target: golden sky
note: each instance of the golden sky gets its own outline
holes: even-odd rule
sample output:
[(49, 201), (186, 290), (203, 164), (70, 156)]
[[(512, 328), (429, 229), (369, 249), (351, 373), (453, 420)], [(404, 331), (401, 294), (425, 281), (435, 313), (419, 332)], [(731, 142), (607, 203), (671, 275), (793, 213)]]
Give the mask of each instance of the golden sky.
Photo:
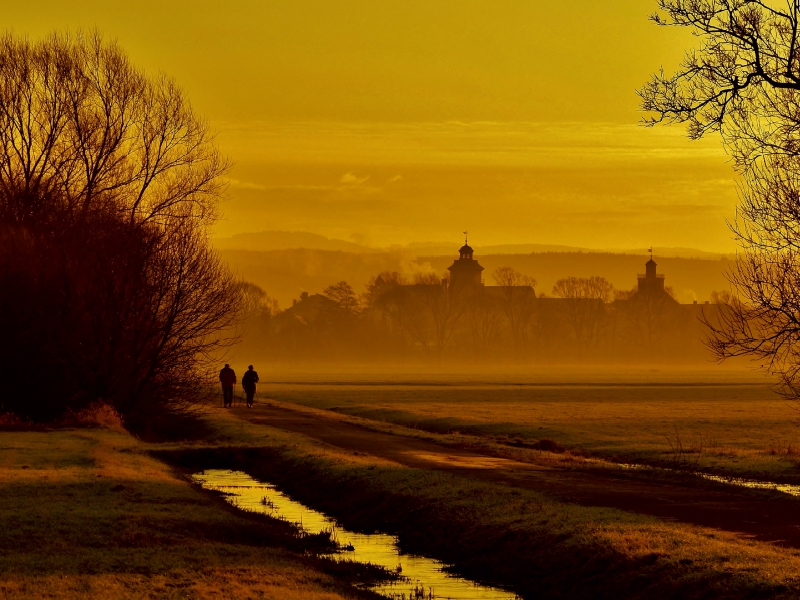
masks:
[(659, 28), (647, 22), (655, 0), (561, 0), (225, 0), (106, 2), (97, 1), (41, 0), (32, 4), (0, 0), (5, 27), (36, 37), (54, 29), (98, 28), (121, 43), (134, 62), (150, 72), (164, 71), (180, 81), (198, 112), (210, 120), (223, 150), (234, 161), (224, 219), (216, 226), (218, 235), (264, 230), (299, 230), (379, 245), (460, 239), (460, 232), (469, 228), (474, 244), (543, 243), (590, 247), (685, 246), (726, 252), (734, 247), (724, 219), (733, 217), (736, 198), (734, 176), (717, 139), (689, 143), (681, 127), (650, 129), (639, 127), (635, 91), (661, 64), (670, 71), (694, 40), (685, 32)]

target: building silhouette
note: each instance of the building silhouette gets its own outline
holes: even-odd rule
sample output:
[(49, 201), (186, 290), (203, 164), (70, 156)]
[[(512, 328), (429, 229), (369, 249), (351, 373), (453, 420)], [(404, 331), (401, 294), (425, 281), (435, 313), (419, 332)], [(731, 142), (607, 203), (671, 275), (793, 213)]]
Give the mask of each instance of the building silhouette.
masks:
[(630, 300), (635, 301), (641, 301), (646, 299), (650, 301), (656, 299), (675, 304), (679, 303), (665, 290), (665, 274), (657, 274), (657, 264), (654, 260), (651, 251), (651, 257), (645, 264), (645, 274), (637, 274), (637, 288), (635, 293), (631, 296)]
[(475, 257), (475, 252), (466, 239), (444, 278), (430, 277), (418, 278), (414, 284), (376, 278), (372, 289), (381, 292), (360, 311), (349, 313), (339, 310), (335, 301), (320, 294), (303, 293), (295, 303), (276, 318), (276, 343), (286, 351), (296, 351), (298, 355), (328, 357), (360, 352), (367, 360), (380, 354), (415, 352), (422, 356), (471, 346), (481, 352), (482, 357), (531, 357), (542, 361), (603, 360), (683, 360), (706, 356), (702, 342), (704, 321), (718, 314), (719, 306), (704, 304), (681, 304), (673, 296), (652, 255), (645, 265), (645, 273), (636, 275), (637, 287), (616, 291), (616, 299), (598, 297), (596, 289), (579, 283), (589, 280), (575, 277), (574, 294), (563, 297), (537, 293), (526, 277), (511, 278), (505, 285), (486, 285), (483, 279), (484, 268)]
[(474, 258), (474, 249), (468, 245), (466, 238), (465, 243), (459, 250), (459, 258), (447, 269), (450, 273), (450, 286), (455, 287), (478, 286), (482, 285), (482, 273), (485, 269)]

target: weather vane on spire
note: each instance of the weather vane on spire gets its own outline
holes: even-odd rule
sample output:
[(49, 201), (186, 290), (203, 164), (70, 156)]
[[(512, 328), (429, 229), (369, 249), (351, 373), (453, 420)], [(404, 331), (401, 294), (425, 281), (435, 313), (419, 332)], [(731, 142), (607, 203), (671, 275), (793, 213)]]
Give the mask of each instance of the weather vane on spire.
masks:
[(653, 257), (653, 250), (652, 245), (649, 249), (648, 247), (648, 251), (650, 254), (650, 258), (652, 261)]
[(468, 245), (468, 231), (464, 231), (465, 239), (465, 245)]

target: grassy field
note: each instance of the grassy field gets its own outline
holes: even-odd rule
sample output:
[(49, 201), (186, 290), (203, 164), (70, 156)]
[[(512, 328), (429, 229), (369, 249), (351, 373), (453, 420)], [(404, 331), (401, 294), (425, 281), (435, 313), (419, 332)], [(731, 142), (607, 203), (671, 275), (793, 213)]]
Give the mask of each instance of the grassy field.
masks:
[(274, 399), (397, 424), (439, 434), (459, 433), (506, 445), (525, 445), (546, 438), (569, 450), (618, 462), (630, 462), (689, 467), (723, 474), (800, 483), (800, 435), (797, 407), (773, 392), (764, 377), (750, 371), (718, 369), (632, 369), (613, 371), (597, 368), (574, 370), (551, 370), (530, 374), (456, 374), (438, 377), (378, 378), (373, 375), (300, 376), (292, 383), (277, 373), (261, 393)]
[[(277, 484), (296, 498), (337, 517), (352, 530), (397, 532), (404, 550), (431, 555), (455, 565), (457, 573), (539, 598), (800, 598), (800, 552), (724, 532), (613, 509), (573, 504), (530, 489), (470, 479), (447, 472), (405, 467), (367, 454), (347, 452), (305, 436), (242, 420), (247, 410), (209, 407), (204, 419), (209, 436), (198, 442), (145, 443), (118, 429), (58, 429), (50, 431), (5, 431), (0, 434), (0, 515), (0, 597), (203, 598), (207, 597), (320, 598), (369, 597), (350, 585), (366, 576), (358, 567), (338, 567), (306, 552), (326, 547), (326, 540), (302, 538), (287, 524), (238, 512), (218, 497), (186, 483), (189, 473), (212, 467), (236, 468)], [(704, 468), (796, 478), (794, 411), (751, 374), (632, 370), (622, 374), (588, 370), (563, 383), (570, 373), (489, 374), (485, 373), (390, 375), (334, 373), (303, 377), (296, 374), (264, 373), (260, 395), (380, 420), (374, 426), (401, 432), (403, 424), (416, 427), (419, 435), (449, 443), (476, 441), (515, 452), (514, 444), (546, 439), (584, 453), (619, 459), (661, 462), (670, 460), (669, 434), (677, 430), (690, 451), (692, 439), (702, 439), (703, 449), (689, 454)]]
[(189, 485), (164, 464), (150, 457), (142, 444), (123, 431), (100, 429), (72, 429), (49, 431), (5, 431), (0, 434), (0, 598), (263, 598), (331, 600), (342, 598), (373, 597), (350, 588), (351, 574), (337, 574), (333, 565), (304, 556), (304, 551), (324, 544), (324, 540), (300, 539), (287, 523), (240, 514), (220, 499)]
[(233, 414), (224, 412), (213, 417), (220, 434), (215, 445), (174, 445), (161, 448), (158, 455), (183, 467), (187, 473), (205, 468), (233, 468), (275, 483), (297, 499), (337, 517), (350, 529), (366, 531), (380, 530), (398, 532), (404, 550), (425, 553), (456, 565), (456, 572), (484, 582), (505, 585), (530, 598), (790, 598), (800, 597), (800, 552), (746, 539), (737, 535), (606, 508), (578, 506), (535, 491), (464, 478), (445, 472), (406, 468), (359, 453), (346, 452), (300, 435), (242, 421)]

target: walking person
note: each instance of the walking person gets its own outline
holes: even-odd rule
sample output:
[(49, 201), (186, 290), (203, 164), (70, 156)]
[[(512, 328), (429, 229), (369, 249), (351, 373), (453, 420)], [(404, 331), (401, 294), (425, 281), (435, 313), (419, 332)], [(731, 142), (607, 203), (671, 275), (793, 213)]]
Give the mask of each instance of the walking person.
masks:
[(247, 407), (252, 409), (254, 396), (256, 392), (256, 385), (259, 381), (259, 377), (256, 371), (255, 372), (251, 364), (242, 379), (242, 386), (246, 394), (247, 400)]
[(233, 400), (233, 395), (234, 387), (237, 382), (236, 374), (229, 364), (225, 364), (224, 368), (219, 372), (219, 379), (222, 385), (224, 406), (226, 408), (232, 406)]

